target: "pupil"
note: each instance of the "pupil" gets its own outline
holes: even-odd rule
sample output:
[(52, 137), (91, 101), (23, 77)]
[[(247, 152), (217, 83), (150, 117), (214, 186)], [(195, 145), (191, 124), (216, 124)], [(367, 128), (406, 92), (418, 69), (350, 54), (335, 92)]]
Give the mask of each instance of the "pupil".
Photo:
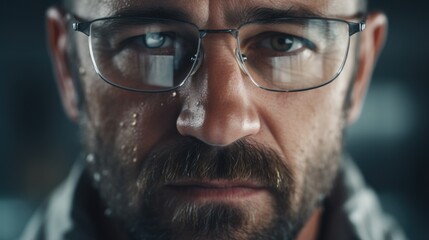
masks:
[(272, 45), (273, 49), (277, 50), (278, 51), (286, 51), (290, 50), (293, 44), (293, 38), (289, 37), (279, 36), (272, 38)]
[(145, 45), (149, 48), (155, 48), (159, 47), (163, 45), (165, 41), (165, 37), (161, 34), (157, 33), (148, 33), (146, 36), (145, 41)]

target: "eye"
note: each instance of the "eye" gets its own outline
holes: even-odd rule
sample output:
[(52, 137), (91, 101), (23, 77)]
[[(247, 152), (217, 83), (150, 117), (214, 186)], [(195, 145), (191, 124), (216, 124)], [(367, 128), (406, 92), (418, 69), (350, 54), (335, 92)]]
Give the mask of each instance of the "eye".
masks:
[(271, 37), (270, 42), (270, 46), (273, 50), (283, 52), (292, 52), (297, 50), (303, 47), (304, 44), (298, 39), (294, 37), (286, 35), (276, 35)]
[(294, 52), (304, 47), (305, 47), (304, 41), (296, 37), (290, 35), (280, 34), (275, 34), (277, 35), (272, 35), (267, 38), (263, 39), (261, 43), (262, 46), (268, 48), (275, 50), (273, 51), (286, 52)]
[(143, 35), (144, 39), (141, 40), (143, 40), (146, 47), (151, 48), (157, 48), (164, 47), (168, 46), (172, 44), (172, 39), (168, 36), (166, 34), (160, 33), (149, 33), (145, 35)]
[(143, 35), (135, 36), (123, 42), (128, 44), (130, 44), (128, 43), (135, 44), (138, 46), (150, 49), (163, 49), (168, 48), (173, 46), (175, 40), (171, 35), (171, 34), (159, 32), (150, 32)]

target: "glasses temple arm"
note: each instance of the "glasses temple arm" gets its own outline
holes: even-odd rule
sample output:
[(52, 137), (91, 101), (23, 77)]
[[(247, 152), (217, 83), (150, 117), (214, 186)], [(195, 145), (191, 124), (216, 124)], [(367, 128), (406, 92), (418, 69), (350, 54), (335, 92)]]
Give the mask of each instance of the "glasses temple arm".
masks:
[(365, 21), (362, 21), (358, 23), (349, 22), (348, 24), (349, 26), (349, 36), (351, 36), (357, 33), (362, 31), (366, 28), (366, 24)]
[(89, 28), (91, 24), (91, 21), (86, 21), (82, 20), (78, 17), (75, 15), (71, 13), (67, 13), (67, 15), (66, 17), (69, 22), (72, 22), (72, 28), (74, 31), (78, 31), (83, 33), (88, 36), (89, 36), (90, 32)]

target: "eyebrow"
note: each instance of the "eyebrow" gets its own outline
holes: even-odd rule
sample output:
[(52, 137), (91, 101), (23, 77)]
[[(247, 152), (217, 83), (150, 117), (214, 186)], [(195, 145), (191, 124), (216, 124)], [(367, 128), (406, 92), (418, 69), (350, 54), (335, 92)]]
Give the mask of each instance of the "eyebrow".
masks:
[[(293, 6), (288, 8), (282, 9), (259, 7), (254, 7), (239, 11), (231, 10), (225, 14), (226, 22), (229, 25), (237, 27), (245, 23), (254, 21), (280, 18), (295, 17), (310, 17), (325, 18), (326, 16), (319, 12), (300, 7)], [(111, 17), (141, 17), (158, 18), (178, 20), (193, 23), (195, 20), (186, 12), (180, 9), (176, 8), (161, 6), (154, 6), (156, 7), (128, 8), (122, 9), (112, 13)]]
[(171, 19), (183, 21), (188, 22), (192, 22), (192, 20), (190, 16), (185, 12), (181, 10), (176, 8), (164, 7), (151, 7), (137, 8), (133, 7), (135, 8), (128, 8), (119, 10), (114, 12), (112, 16), (113, 17), (141, 17), (156, 18)]
[(326, 15), (306, 8), (298, 7), (293, 6), (286, 9), (264, 8), (250, 8), (245, 10), (238, 13), (234, 11), (228, 12), (226, 15), (226, 19), (227, 23), (233, 25), (237, 26), (238, 25), (242, 25), (243, 23), (261, 20), (266, 20), (279, 18), (298, 17), (307, 17), (326, 18)]

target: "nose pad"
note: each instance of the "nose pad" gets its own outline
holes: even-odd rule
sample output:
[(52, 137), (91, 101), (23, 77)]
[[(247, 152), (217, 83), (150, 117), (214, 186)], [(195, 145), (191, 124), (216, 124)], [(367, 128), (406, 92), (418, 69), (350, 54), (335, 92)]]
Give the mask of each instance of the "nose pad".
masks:
[(248, 61), (247, 60), (247, 56), (243, 54), (242, 55), (238, 49), (237, 47), (235, 50), (235, 55), (237, 62), (240, 67), (240, 68), (244, 73), (248, 75), (249, 74), (245, 66), (244, 67), (244, 62)]
[[(244, 64), (247, 60), (247, 56), (243, 54), (241, 54), (237, 47), (234, 52), (235, 52), (235, 57), (238, 64), (240, 68), (245, 74), (249, 75), (249, 73)], [(194, 66), (190, 75), (192, 76), (193, 75), (197, 72), (201, 65), (204, 57), (204, 53), (203, 49), (199, 49), (201, 50), (191, 58), (191, 61), (197, 61)]]
[(200, 49), (197, 54), (193, 55), (195, 56), (191, 58), (191, 61), (197, 61), (194, 65), (191, 73), (190, 76), (194, 75), (198, 70), (200, 67), (202, 63), (202, 61), (204, 57), (204, 51), (201, 49)]

